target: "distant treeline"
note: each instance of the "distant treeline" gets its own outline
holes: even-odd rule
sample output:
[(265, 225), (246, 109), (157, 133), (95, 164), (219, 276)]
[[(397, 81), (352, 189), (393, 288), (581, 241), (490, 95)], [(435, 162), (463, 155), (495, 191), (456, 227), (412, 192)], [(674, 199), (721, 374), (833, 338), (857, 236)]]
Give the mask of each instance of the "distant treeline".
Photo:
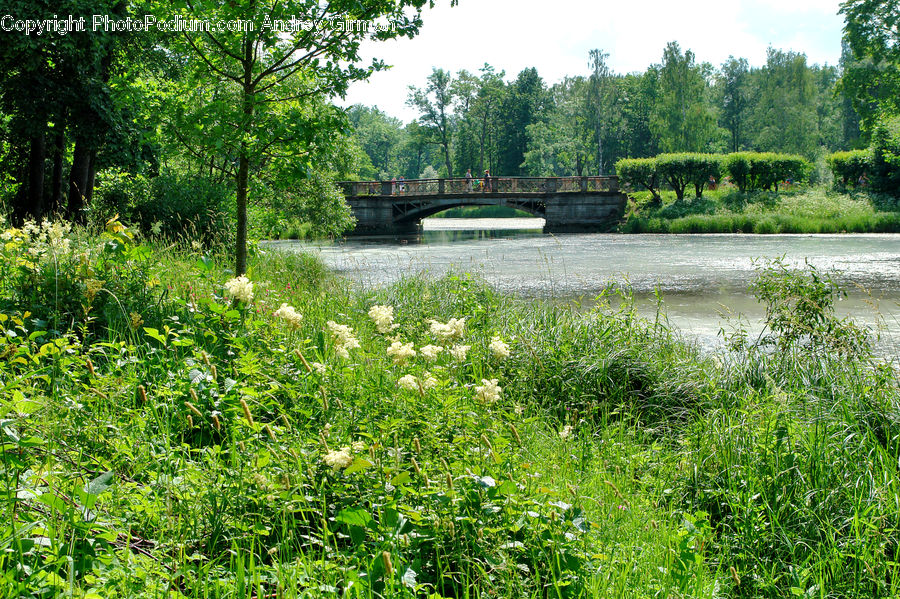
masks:
[(590, 53), (589, 71), (548, 86), (534, 67), (523, 70), (511, 82), (487, 63), (475, 74), (463, 69), (455, 74), (436, 67), (421, 87), (410, 86), (408, 103), (419, 110), (420, 117), (407, 125), (375, 108), (358, 105), (348, 110), (360, 156), (356, 175), (361, 179), (387, 179), (401, 175), (407, 178), (464, 175), (469, 168), (477, 176), (487, 168), (495, 175), (554, 176), (612, 174), (619, 159), (650, 157), (669, 152), (721, 153), (747, 151), (799, 154), (814, 163), (831, 152), (864, 147), (869, 143), (848, 86), (840, 85), (842, 74), (858, 65), (847, 45), (839, 65), (809, 65), (805, 54), (769, 48), (766, 65), (752, 68), (746, 59), (731, 57), (719, 67), (697, 60), (693, 52), (671, 42), (664, 49), (661, 61), (641, 73), (617, 74), (608, 67), (608, 54), (596, 49)]

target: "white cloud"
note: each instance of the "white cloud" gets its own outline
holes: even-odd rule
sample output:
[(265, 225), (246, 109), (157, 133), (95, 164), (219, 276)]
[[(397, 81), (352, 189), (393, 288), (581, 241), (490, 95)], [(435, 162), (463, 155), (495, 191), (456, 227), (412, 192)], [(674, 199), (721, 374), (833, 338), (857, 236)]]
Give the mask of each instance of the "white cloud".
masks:
[(434, 66), (455, 71), (466, 69), (474, 72), (487, 62), (513, 79), (520, 70), (534, 66), (548, 84), (567, 76), (587, 73), (588, 51), (599, 47), (610, 54), (610, 65), (617, 72), (643, 71), (649, 65), (660, 61), (665, 44), (677, 40), (683, 49), (691, 49), (699, 60), (719, 65), (730, 55), (747, 58), (754, 65), (764, 64), (767, 46), (806, 52), (811, 62), (835, 64), (840, 56), (841, 18), (836, 14), (841, 0), (653, 0), (556, 0), (550, 3), (540, 0), (460, 0), (460, 6), (451, 8), (445, 0), (437, 8), (424, 11), (424, 25), (419, 37), (371, 45), (368, 53), (395, 66), (390, 71), (374, 74), (370, 81), (353, 85), (344, 104), (360, 103), (374, 105), (408, 122), (417, 116), (405, 103), (408, 85), (422, 86)]

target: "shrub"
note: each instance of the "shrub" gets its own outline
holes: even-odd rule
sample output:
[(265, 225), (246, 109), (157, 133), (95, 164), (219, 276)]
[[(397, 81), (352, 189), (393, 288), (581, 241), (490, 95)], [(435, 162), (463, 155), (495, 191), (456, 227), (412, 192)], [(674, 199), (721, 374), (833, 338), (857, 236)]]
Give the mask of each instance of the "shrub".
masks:
[(724, 160), (724, 167), (741, 192), (752, 191), (760, 189), (778, 191), (779, 182), (790, 180), (800, 181), (806, 178), (810, 170), (810, 165), (803, 157), (795, 155), (768, 153), (740, 152), (727, 155)]
[(659, 194), (660, 178), (657, 168), (657, 160), (654, 158), (642, 158), (638, 159), (622, 159), (616, 162), (615, 168), (618, 176), (627, 184), (633, 187), (640, 186), (648, 190), (651, 194), (655, 203), (659, 203), (661, 199)]
[(845, 189), (850, 185), (856, 186), (860, 181), (864, 181), (871, 173), (873, 157), (871, 150), (853, 150), (855, 151), (837, 152), (829, 155), (826, 160), (833, 175), (835, 187)]
[(874, 190), (895, 195), (900, 194), (900, 117), (881, 120), (873, 133), (872, 146), (872, 186)]
[(145, 232), (170, 237), (189, 236), (194, 240), (209, 244), (215, 241), (226, 242), (230, 230), (231, 192), (229, 187), (219, 182), (201, 178), (184, 178), (177, 175), (168, 174), (149, 179), (140, 174), (133, 174), (117, 169), (109, 169), (98, 174), (98, 183), (92, 210), (93, 219), (99, 224), (116, 214)]
[(684, 198), (685, 189), (690, 185), (694, 186), (696, 197), (700, 198), (705, 187), (709, 182), (711, 178), (716, 179), (720, 176), (721, 160), (718, 156), (710, 154), (686, 153), (677, 153), (673, 154), (663, 154), (657, 157), (657, 169), (659, 174), (670, 186), (676, 192), (676, 198), (680, 200)]

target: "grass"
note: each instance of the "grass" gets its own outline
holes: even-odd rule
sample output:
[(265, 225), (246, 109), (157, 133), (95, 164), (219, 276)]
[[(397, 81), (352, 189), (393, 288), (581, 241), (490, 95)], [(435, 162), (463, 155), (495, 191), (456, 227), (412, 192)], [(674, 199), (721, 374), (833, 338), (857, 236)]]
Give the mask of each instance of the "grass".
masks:
[(463, 207), (452, 208), (439, 213), (433, 216), (433, 218), (530, 218), (534, 216), (526, 211), (506, 206), (461, 206)]
[(900, 214), (896, 198), (863, 192), (843, 193), (819, 187), (795, 187), (777, 194), (770, 192), (741, 193), (733, 189), (706, 191), (702, 199), (678, 201), (664, 192), (662, 204), (656, 205), (650, 201), (649, 192), (632, 193), (628, 217), (620, 229), (628, 233), (749, 233), (766, 234), (789, 233), (845, 233), (900, 232)]
[[(114, 222), (101, 234), (76, 233), (69, 248), (53, 247), (49, 236), (14, 234), (3, 248), (0, 300), (0, 595), (96, 597), (626, 597), (893, 596), (897, 594), (900, 428), (896, 370), (874, 359), (860, 330), (833, 317), (834, 286), (827, 274), (771, 264), (761, 271), (756, 291), (771, 307), (768, 330), (756, 346), (737, 330), (721, 354), (701, 354), (664, 324), (638, 320), (626, 289), (616, 310), (603, 302), (590, 314), (504, 297), (463, 272), (434, 281), (412, 278), (378, 290), (352, 287), (309, 256), (257, 251), (251, 261), (252, 300), (244, 303), (223, 293), (230, 275), (224, 261), (195, 249), (140, 245)], [(386, 352), (394, 340), (413, 345), (418, 354), (403, 361)], [(284, 303), (304, 316), (298, 327), (273, 315)], [(433, 362), (425, 359), (425, 345), (445, 347)], [(392, 307), (376, 323), (369, 313), (375, 305)]]

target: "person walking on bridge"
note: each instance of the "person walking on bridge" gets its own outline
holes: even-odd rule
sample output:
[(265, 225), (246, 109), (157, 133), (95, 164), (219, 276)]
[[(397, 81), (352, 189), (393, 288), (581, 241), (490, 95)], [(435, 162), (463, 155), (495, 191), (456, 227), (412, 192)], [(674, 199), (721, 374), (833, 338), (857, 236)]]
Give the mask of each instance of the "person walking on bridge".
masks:
[(491, 184), (490, 177), (491, 177), (489, 169), (484, 170), (483, 192), (489, 192), (491, 189)]
[(466, 181), (466, 188), (467, 192), (473, 192), (473, 177), (471, 173), (471, 169), (467, 169), (465, 177)]

